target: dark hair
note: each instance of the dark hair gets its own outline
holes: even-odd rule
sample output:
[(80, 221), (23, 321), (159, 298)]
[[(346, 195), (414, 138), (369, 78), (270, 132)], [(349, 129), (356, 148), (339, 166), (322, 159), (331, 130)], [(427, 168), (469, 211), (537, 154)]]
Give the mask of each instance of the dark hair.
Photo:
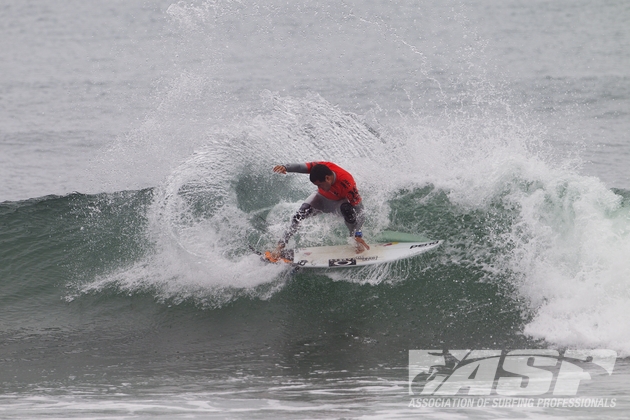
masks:
[(328, 167), (322, 164), (316, 164), (311, 168), (310, 175), (310, 180), (312, 183), (316, 182), (325, 182), (325, 177), (329, 175), (333, 175), (333, 171)]

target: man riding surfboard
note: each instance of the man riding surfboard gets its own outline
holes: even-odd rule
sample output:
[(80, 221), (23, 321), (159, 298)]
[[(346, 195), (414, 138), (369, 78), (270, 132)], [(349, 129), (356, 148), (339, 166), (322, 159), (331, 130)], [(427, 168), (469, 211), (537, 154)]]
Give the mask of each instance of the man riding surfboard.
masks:
[(297, 232), (299, 225), (304, 219), (320, 213), (331, 213), (343, 216), (345, 223), (356, 243), (357, 254), (370, 249), (369, 245), (365, 242), (361, 230), (364, 220), (364, 213), (361, 197), (351, 174), (332, 162), (319, 161), (295, 164), (277, 165), (273, 168), (273, 172), (283, 174), (288, 172), (309, 173), (310, 181), (319, 188), (307, 198), (293, 217), (290, 227), (279, 242), (275, 250), (270, 253), (271, 258), (277, 261), (290, 238)]

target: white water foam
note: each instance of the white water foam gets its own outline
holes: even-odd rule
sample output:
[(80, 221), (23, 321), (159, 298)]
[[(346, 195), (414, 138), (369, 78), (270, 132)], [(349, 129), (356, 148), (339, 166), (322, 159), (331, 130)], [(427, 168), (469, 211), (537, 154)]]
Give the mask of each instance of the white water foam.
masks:
[[(104, 279), (131, 289), (152, 284), (166, 296), (192, 296), (204, 299), (227, 291), (224, 300), (237, 295), (233, 288), (252, 291), (253, 295), (267, 296), (254, 290), (262, 285), (277, 282), (282, 269), (263, 265), (249, 253), (243, 237), (268, 247), (284, 230), (293, 211), (312, 188), (304, 178), (294, 175), (282, 178), (269, 172), (273, 164), (314, 160), (332, 160), (351, 172), (358, 181), (370, 215), (365, 236), (388, 227), (389, 201), (402, 189), (429, 185), (446, 192), (451, 203), (464, 213), (498, 206), (516, 215), (508, 232), (490, 222), (485, 228), (493, 249), (478, 243), (465, 244), (470, 253), (502, 252), (490, 256), (495, 268), (485, 267), (489, 275), (508, 272), (520, 296), (527, 301), (531, 316), (523, 332), (555, 344), (579, 347), (603, 346), (627, 353), (630, 349), (630, 329), (622, 313), (628, 302), (628, 209), (599, 180), (580, 175), (580, 161), (557, 155), (548, 147), (546, 130), (530, 120), (525, 109), (512, 109), (509, 90), (499, 81), (488, 82), (483, 65), (483, 48), (475, 44), (461, 49), (465, 53), (451, 86), (437, 86), (436, 100), (443, 101), (444, 115), (430, 118), (414, 107), (408, 112), (379, 123), (378, 108), (362, 117), (346, 113), (314, 93), (301, 99), (263, 92), (264, 109), (236, 121), (209, 124), (196, 117), (193, 127), (181, 129), (188, 110), (204, 108), (187, 104), (211, 82), (191, 71), (175, 80), (164, 105), (149, 117), (141, 130), (139, 150), (131, 160), (146, 151), (158, 161), (159, 173), (169, 173), (157, 190), (155, 202), (149, 214), (151, 242), (155, 245), (155, 254), (131, 268)], [(177, 2), (167, 12), (186, 32), (204, 32), (216, 11), (207, 3), (197, 8)], [(304, 243), (330, 241), (343, 230), (326, 218), (304, 225)], [(249, 208), (236, 190), (242, 181), (253, 185), (245, 194), (267, 204), (257, 209)], [(387, 273), (370, 274), (369, 284), (387, 280)], [(420, 56), (421, 75), (426, 79), (430, 70)], [(263, 233), (253, 220), (265, 216)], [(176, 124), (165, 123), (172, 113), (177, 113)], [(135, 172), (148, 174), (156, 169), (147, 166)], [(343, 274), (338, 280), (365, 281)], [(408, 48), (412, 45), (396, 35), (396, 39)], [(218, 98), (214, 111), (226, 103)], [(377, 21), (368, 21), (371, 26), (382, 27)], [(173, 170), (173, 163), (187, 159)], [(197, 154), (185, 159), (193, 149)]]
[[(545, 143), (545, 128), (529, 124), (514, 115), (507, 106), (502, 114), (477, 116), (459, 115), (450, 119), (445, 129), (428, 131), (412, 122), (410, 135), (398, 137), (408, 139), (395, 154), (400, 160), (401, 172), (409, 175), (405, 178), (412, 183), (422, 177), (441, 190), (448, 191), (450, 202), (466, 211), (489, 211), (496, 205), (516, 215), (508, 232), (494, 226), (492, 219), (485, 228), (494, 249), (501, 253), (492, 257), (500, 272), (508, 273), (520, 296), (528, 302), (529, 313), (534, 317), (527, 320), (523, 330), (527, 335), (545, 340), (552, 345), (576, 348), (611, 348), (627, 356), (630, 352), (630, 323), (624, 315), (630, 299), (630, 208), (622, 203), (622, 197), (611, 191), (597, 178), (580, 175), (581, 162), (572, 155), (560, 156)], [(485, 252), (471, 242), (469, 252)], [(495, 269), (488, 267), (489, 277), (493, 276)]]
[[(188, 298), (215, 306), (244, 294), (265, 299), (281, 286), (287, 272), (280, 267), (265, 265), (247, 250), (248, 241), (262, 247), (272, 246), (287, 226), (292, 213), (313, 188), (304, 177), (295, 174), (284, 177), (270, 172), (273, 164), (311, 160), (333, 160), (356, 176), (370, 215), (366, 228), (367, 235), (385, 229), (389, 222), (389, 201), (403, 188), (418, 188), (432, 183), (437, 190), (446, 191), (451, 204), (465, 211), (487, 211), (496, 204), (512, 214), (514, 220), (508, 230), (496, 228), (492, 219), (485, 228), (492, 245), (494, 268), (487, 267), (489, 278), (496, 273), (508, 273), (519, 294), (526, 300), (532, 318), (525, 322), (524, 333), (557, 345), (576, 347), (608, 347), (626, 354), (630, 349), (630, 326), (623, 315), (630, 300), (628, 289), (630, 266), (624, 257), (630, 250), (628, 208), (621, 205), (621, 199), (595, 178), (579, 175), (579, 161), (557, 157), (544, 144), (545, 130), (514, 118), (507, 106), (502, 115), (455, 115), (438, 122), (411, 115), (400, 117), (395, 126), (379, 124), (375, 115), (362, 117), (346, 113), (314, 94), (300, 99), (263, 93), (266, 111), (251, 120), (207, 135), (207, 144), (170, 174), (158, 189), (149, 215), (151, 240), (155, 246), (155, 254), (131, 267), (104, 280), (129, 290), (156, 286), (160, 296), (176, 300)], [(306, 245), (336, 241), (345, 234), (343, 224), (331, 216), (305, 222), (300, 240)], [(374, 284), (392, 280), (391, 269), (331, 273), (332, 279)], [(484, 244), (469, 243), (469, 253), (489, 253)], [(256, 201), (271, 203), (269, 208), (255, 208)], [(256, 227), (256, 220), (264, 218), (264, 228)]]
[(529, 298), (535, 317), (525, 328), (525, 333), (561, 346), (577, 348), (611, 348), (626, 356), (630, 354), (630, 322), (625, 315), (630, 301), (630, 266), (628, 257), (630, 250), (630, 208), (621, 206), (621, 198), (610, 191), (597, 179), (566, 173), (549, 171), (542, 180), (543, 187), (519, 198), (522, 206), (520, 223), (514, 227), (514, 237), (519, 242), (511, 259), (513, 269), (523, 275), (524, 280), (520, 285), (521, 292)]

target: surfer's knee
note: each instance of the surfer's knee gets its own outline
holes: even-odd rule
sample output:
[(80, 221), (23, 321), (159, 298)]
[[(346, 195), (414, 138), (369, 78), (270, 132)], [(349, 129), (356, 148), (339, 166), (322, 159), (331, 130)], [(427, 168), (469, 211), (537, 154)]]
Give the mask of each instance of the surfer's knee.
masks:
[(341, 214), (343, 215), (344, 219), (348, 224), (352, 225), (356, 223), (357, 219), (357, 214), (355, 208), (349, 203), (346, 202), (341, 204), (340, 209)]

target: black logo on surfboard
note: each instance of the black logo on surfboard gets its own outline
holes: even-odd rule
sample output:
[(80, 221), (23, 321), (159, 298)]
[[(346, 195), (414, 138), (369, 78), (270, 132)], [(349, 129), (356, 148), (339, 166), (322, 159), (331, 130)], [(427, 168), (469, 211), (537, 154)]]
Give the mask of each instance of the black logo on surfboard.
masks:
[(329, 259), (329, 267), (349, 266), (353, 266), (357, 264), (356, 259), (352, 258), (347, 258), (343, 259)]
[(440, 242), (438, 241), (432, 241), (434, 242), (430, 242), (419, 244), (413, 245), (409, 248), (411, 249), (423, 247), (425, 247), (437, 244)]

